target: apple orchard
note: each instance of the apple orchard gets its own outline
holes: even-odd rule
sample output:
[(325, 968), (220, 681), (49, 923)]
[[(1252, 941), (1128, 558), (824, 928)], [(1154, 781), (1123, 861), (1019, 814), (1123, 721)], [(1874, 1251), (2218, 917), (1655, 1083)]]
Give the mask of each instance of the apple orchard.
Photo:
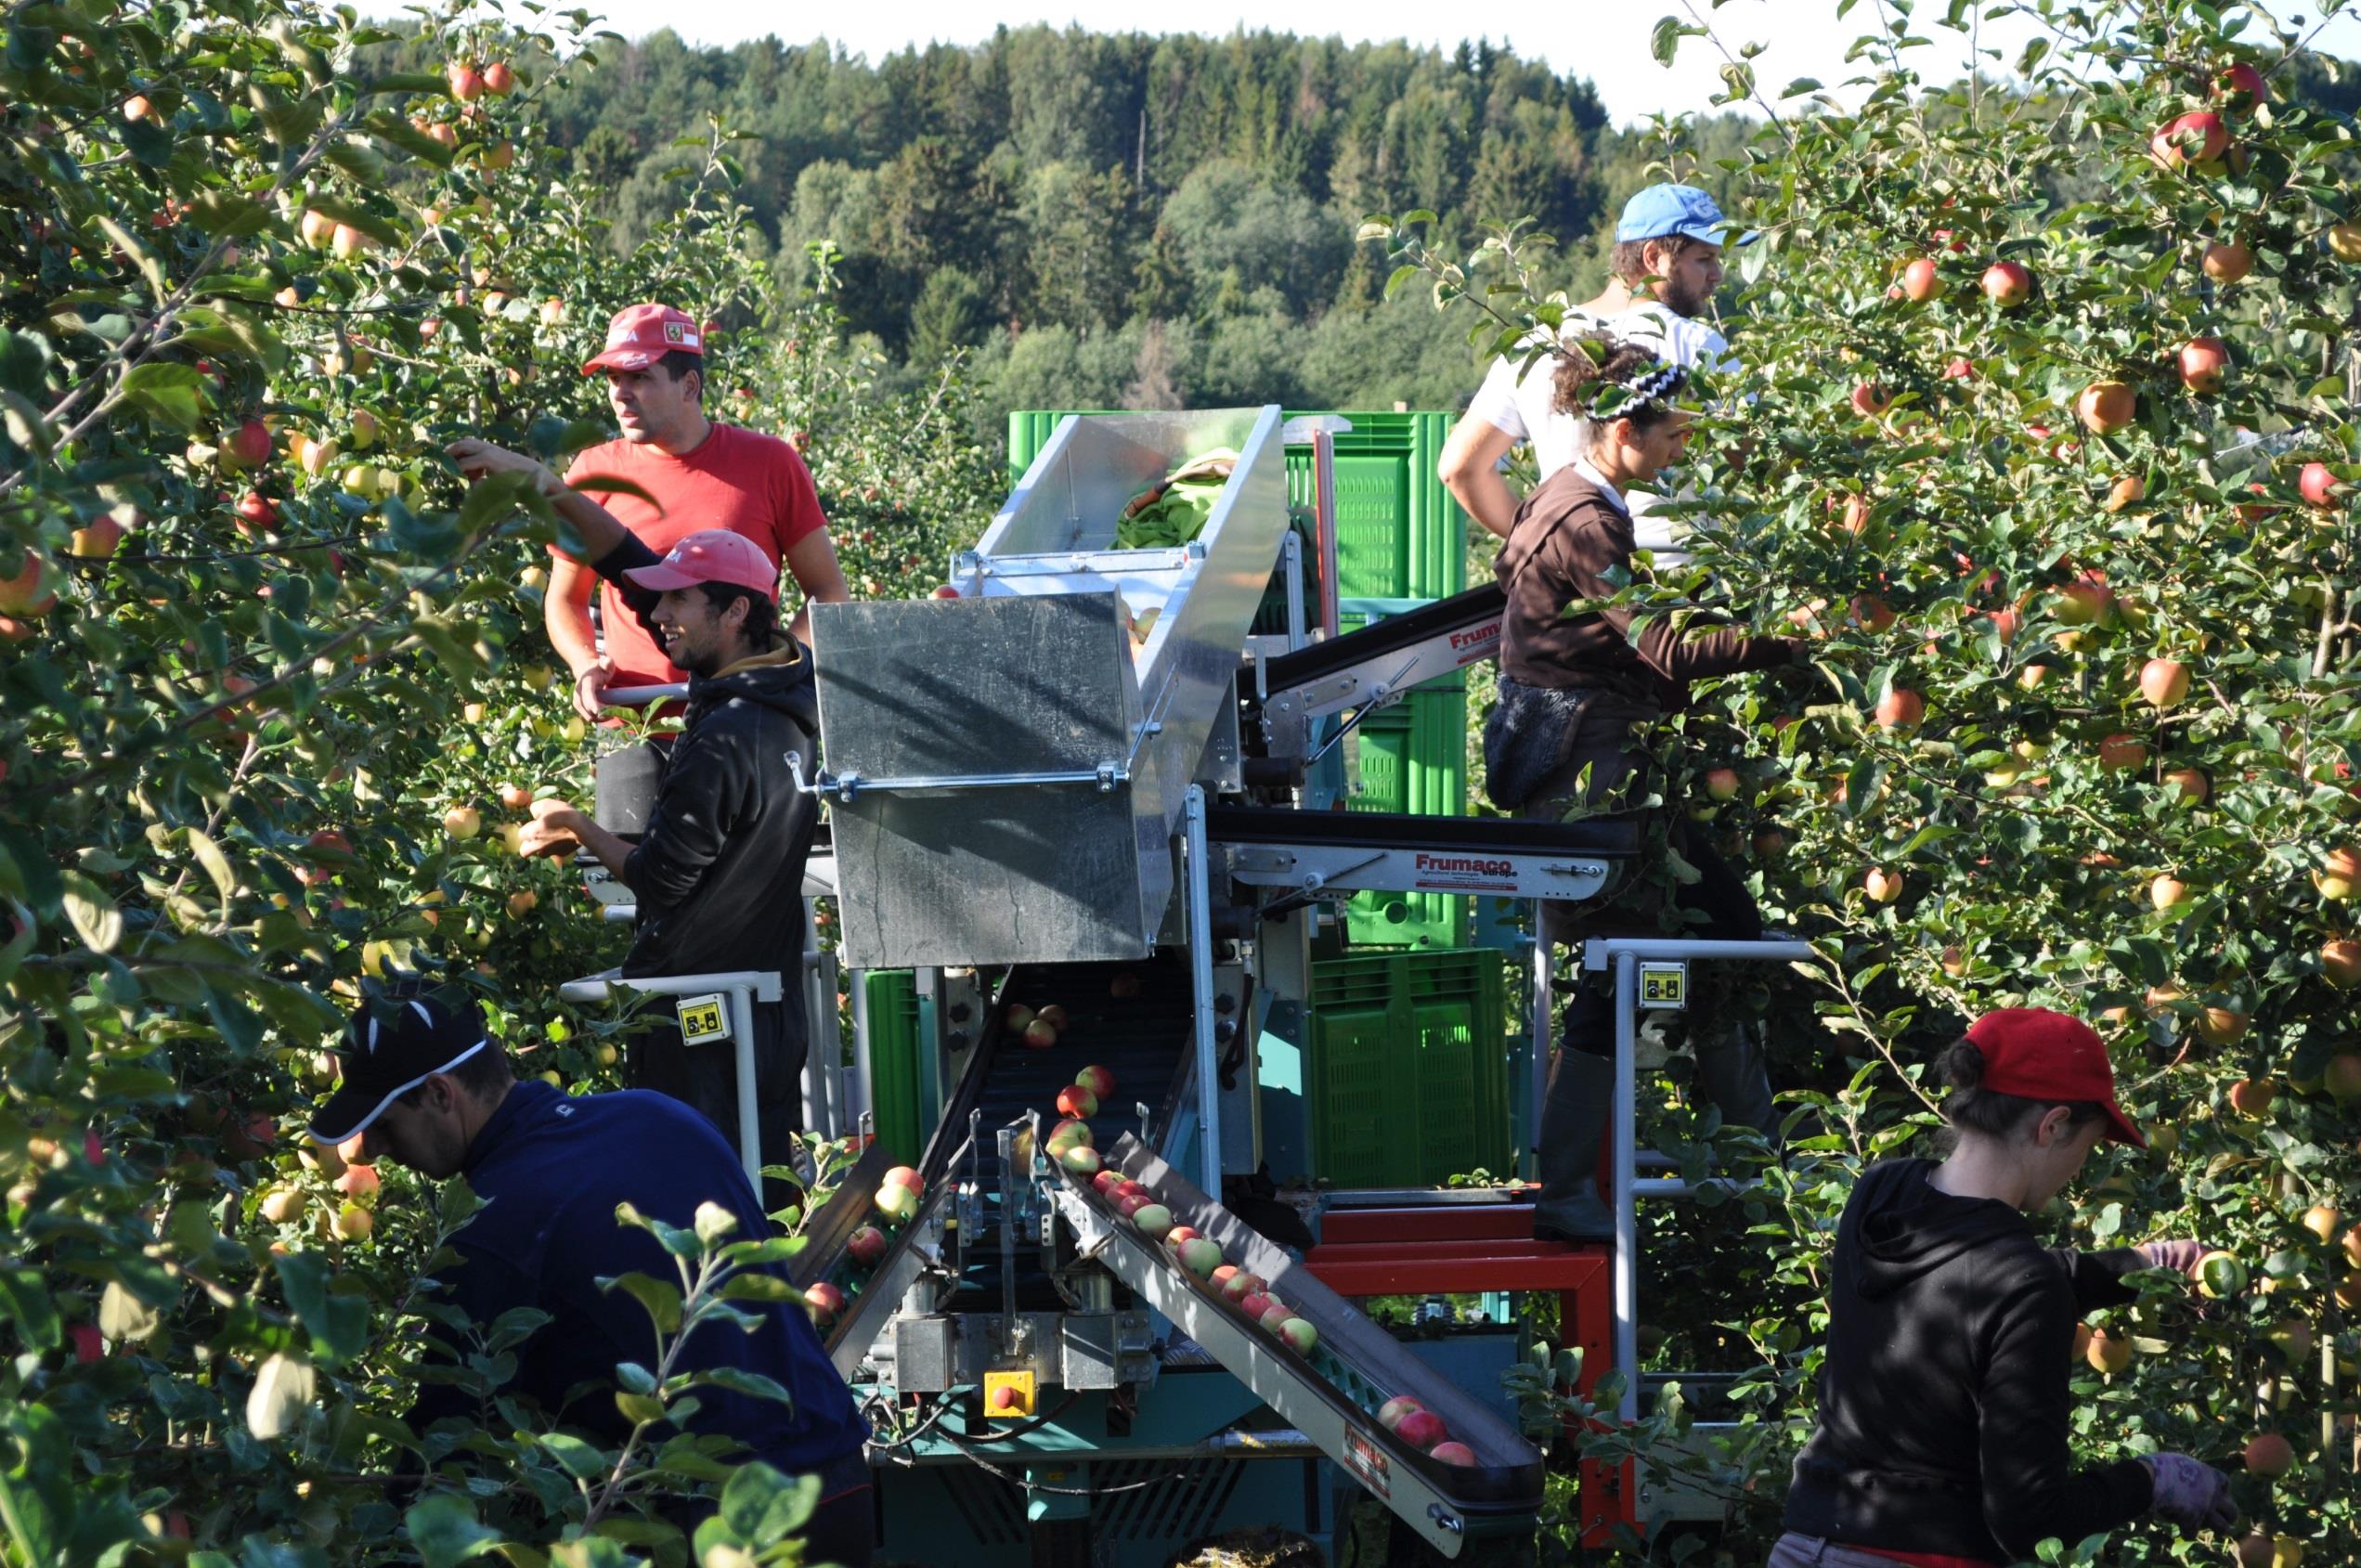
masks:
[[(344, 1004), (392, 969), (479, 982), (523, 1069), (605, 1086), (620, 1021), (561, 1006), (554, 988), (614, 957), (564, 870), (506, 848), (536, 794), (588, 795), (588, 751), (538, 624), (548, 521), (511, 487), (465, 492), (436, 453), (461, 434), (556, 455), (592, 437), (603, 410), (573, 370), (614, 307), (649, 296), (693, 303), (718, 324), (717, 413), (801, 435), (858, 595), (915, 592), (996, 499), (996, 464), (969, 440), (957, 364), (908, 400), (883, 391), (826, 297), (781, 301), (735, 203), (728, 127), (681, 152), (678, 214), (622, 255), (534, 124), (535, 95), (583, 41), (460, 11), (399, 40), (336, 12), (250, 0), (146, 10), (90, 1), (12, 6), (0, 72), (0, 1166), (6, 1216), (0, 1277), (0, 1563), (261, 1562), (635, 1562), (661, 1555), (641, 1493), (701, 1478), (649, 1454), (599, 1455), (522, 1419), (467, 1457), (488, 1484), (389, 1498), (422, 1321), (413, 1279), (465, 1206), (436, 1208), (400, 1173), (351, 1170), (297, 1137)], [(1711, 1467), (1745, 1500), (1724, 1546), (1739, 1562), (1775, 1535), (1784, 1461), (1808, 1427), (1822, 1262), (1851, 1171), (1920, 1135), (1920, 1069), (1963, 1014), (2027, 1000), (2100, 1017), (2154, 1151), (2097, 1160), (2064, 1228), (2086, 1242), (2190, 1234), (2224, 1251), (2199, 1292), (2094, 1317), (2076, 1380), (2089, 1454), (2174, 1448), (2245, 1467), (2246, 1560), (2356, 1563), (2355, 1389), (2361, 1377), (2361, 943), (2352, 383), (2361, 232), (2352, 125), (2304, 106), (2290, 39), (2191, 5), (2087, 6), (2052, 19), (2018, 88), (1923, 89), (1898, 32), (1858, 56), (1878, 84), (1857, 111), (1791, 88), (1730, 166), (1695, 170), (1761, 231), (1728, 309), (1745, 398), (1695, 446), (1696, 574), (1641, 589), (1748, 605), (1821, 639), (1811, 678), (1732, 686), (1687, 726), (1716, 829), (1758, 875), (1771, 919), (1821, 940), (1832, 964), (1778, 982), (1817, 1004), (1780, 1030), (1778, 1078), (1818, 1113), (1760, 1193), (1706, 1214), (1652, 1214), (1652, 1270), (1708, 1254), (1715, 1289), (1661, 1301), (1666, 1354), (1740, 1364), (1747, 1440)], [(2108, 1554), (2223, 1560), (2228, 1546), (2130, 1534)], [(1694, 24), (1669, 22), (1659, 48), (1714, 46)]]

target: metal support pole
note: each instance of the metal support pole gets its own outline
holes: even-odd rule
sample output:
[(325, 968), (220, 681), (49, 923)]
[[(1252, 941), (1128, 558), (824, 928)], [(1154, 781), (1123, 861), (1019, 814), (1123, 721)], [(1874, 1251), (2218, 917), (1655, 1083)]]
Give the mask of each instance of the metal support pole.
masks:
[(1325, 428), (1313, 433), (1314, 506), (1320, 600), (1320, 624), (1325, 639), (1332, 641), (1340, 634), (1338, 570), (1337, 502), (1332, 434)]
[(848, 1131), (857, 1134), (875, 1134), (875, 1090), (867, 991), (867, 972), (856, 969), (848, 972), (854, 1049), (854, 1102), (850, 1108)]
[[(761, 1168), (764, 1162), (759, 1130), (752, 999), (748, 988), (740, 984), (728, 989), (733, 1022), (737, 1102), (738, 1134), (742, 1163), (758, 1195), (761, 1190)], [(780, 1151), (783, 1162), (786, 1151)]]
[(1186, 796), (1186, 927), (1190, 966), (1200, 1148), (1200, 1187), (1210, 1196), (1219, 1195), (1222, 1176), (1217, 1045), (1214, 1033), (1213, 955), (1205, 797), (1201, 787), (1192, 784)]
[(1539, 1181), (1538, 1154), (1541, 1124), (1554, 1039), (1552, 1009), (1552, 952), (1544, 932), (1544, 900), (1533, 901), (1534, 944), (1529, 973), (1529, 1046), (1526, 1080), (1528, 1151), (1525, 1173), (1529, 1179)]
[(1614, 1263), (1614, 1324), (1615, 1365), (1623, 1379), (1619, 1417), (1626, 1424), (1636, 1419), (1639, 1384), (1637, 1366), (1637, 1281), (1634, 1145), (1636, 1132), (1635, 1052), (1636, 1048), (1637, 955), (1618, 952), (1615, 965), (1615, 1052), (1612, 1128), (1615, 1249)]
[(801, 901), (801, 926), (797, 937), (798, 963), (794, 1004), (800, 1006), (806, 1015), (806, 1054), (799, 1088), (802, 1104), (802, 1125), (808, 1132), (824, 1136), (833, 1135), (828, 1092), (824, 1078), (823, 1033), (814, 981), (819, 956), (813, 926), (811, 900)]
[(1291, 529), (1282, 538), (1281, 551), (1282, 582), (1286, 600), (1288, 642), (1291, 651), (1301, 650), (1308, 641), (1304, 596), (1304, 580), (1302, 537)]

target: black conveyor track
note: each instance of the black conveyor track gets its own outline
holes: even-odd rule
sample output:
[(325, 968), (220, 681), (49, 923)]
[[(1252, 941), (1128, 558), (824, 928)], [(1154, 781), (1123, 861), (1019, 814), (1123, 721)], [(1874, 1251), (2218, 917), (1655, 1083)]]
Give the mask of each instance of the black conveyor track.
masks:
[(1379, 849), (1430, 849), (1439, 852), (1519, 854), (1546, 853), (1581, 854), (1609, 860), (1636, 858), (1641, 846), (1638, 823), (1615, 817), (1564, 823), (1497, 817), (1456, 818), (1354, 811), (1309, 811), (1282, 808), (1216, 805), (1207, 810), (1207, 837), (1217, 844), (1288, 844)]
[(1303, 686), (1334, 671), (1345, 669), (1395, 649), (1421, 643), (1463, 626), (1498, 616), (1505, 612), (1505, 593), (1497, 583), (1472, 589), (1410, 612), (1382, 618), (1361, 629), (1267, 660), (1265, 664), (1265, 689), (1277, 693)]

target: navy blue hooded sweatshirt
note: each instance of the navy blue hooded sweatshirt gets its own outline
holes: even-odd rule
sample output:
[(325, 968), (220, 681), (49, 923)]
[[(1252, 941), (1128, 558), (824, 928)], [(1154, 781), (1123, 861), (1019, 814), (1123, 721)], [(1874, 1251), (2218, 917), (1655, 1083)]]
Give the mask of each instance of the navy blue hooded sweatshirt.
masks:
[[(454, 1238), (461, 1262), (443, 1274), (444, 1292), (481, 1328), (513, 1307), (532, 1307), (552, 1316), (519, 1348), (517, 1370), (506, 1390), (531, 1395), (548, 1413), (611, 1447), (630, 1430), (614, 1403), (615, 1367), (628, 1361), (654, 1370), (657, 1361), (655, 1330), (644, 1308), (627, 1292), (601, 1290), (595, 1280), (635, 1271), (677, 1283), (675, 1262), (646, 1231), (616, 1223), (616, 1207), (628, 1201), (648, 1216), (686, 1229), (701, 1201), (718, 1201), (740, 1219), (733, 1239), (760, 1238), (772, 1231), (733, 1149), (701, 1115), (675, 1100), (643, 1090), (570, 1097), (538, 1079), (516, 1082), (469, 1147), (461, 1173), (486, 1205)], [(675, 1371), (736, 1367), (769, 1378), (789, 1391), (791, 1406), (707, 1386), (695, 1391), (703, 1407), (689, 1426), (700, 1433), (727, 1433), (758, 1458), (789, 1474), (806, 1473), (861, 1450), (867, 1429), (804, 1313), (793, 1303), (734, 1302), (765, 1317), (751, 1334), (727, 1322), (709, 1323), (692, 1337)], [(426, 1384), (409, 1417), (413, 1432), (445, 1417), (477, 1418), (473, 1398), (449, 1384)]]
[(2134, 1299), (2121, 1276), (2147, 1265), (2134, 1250), (2043, 1249), (2024, 1214), (2002, 1201), (1948, 1195), (1931, 1184), (1932, 1162), (1915, 1159), (1885, 1161), (1863, 1172), (1841, 1218), (1830, 1277), (1828, 1348), (1821, 1371), (1819, 1427), (1797, 1460), (1785, 1511), (1786, 1529), (1857, 1547), (1950, 1555), (2000, 1563), (2027, 1560), (2047, 1536), (2073, 1543), (2135, 1520), (2152, 1505), (2152, 1477), (2137, 1459), (2075, 1471), (2069, 1452), (2074, 1322), (2084, 1311)]

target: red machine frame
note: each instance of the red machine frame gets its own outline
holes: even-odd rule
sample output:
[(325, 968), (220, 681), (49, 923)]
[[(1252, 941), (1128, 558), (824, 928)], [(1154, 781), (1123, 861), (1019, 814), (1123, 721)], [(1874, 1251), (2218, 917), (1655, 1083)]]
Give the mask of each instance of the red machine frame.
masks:
[[(1587, 1396), (1614, 1360), (1612, 1248), (1606, 1244), (1578, 1245), (1533, 1238), (1533, 1205), (1522, 1203), (1454, 1204), (1330, 1210), (1321, 1218), (1322, 1242), (1304, 1255), (1306, 1266), (1324, 1283), (1344, 1296), (1550, 1291), (1559, 1295), (1562, 1347), (1580, 1349), (1582, 1359), (1575, 1388)], [(1584, 1460), (1576, 1471), (1584, 1546), (1604, 1546), (1611, 1524), (1636, 1525), (1634, 1479), (1630, 1461), (1614, 1466)]]

